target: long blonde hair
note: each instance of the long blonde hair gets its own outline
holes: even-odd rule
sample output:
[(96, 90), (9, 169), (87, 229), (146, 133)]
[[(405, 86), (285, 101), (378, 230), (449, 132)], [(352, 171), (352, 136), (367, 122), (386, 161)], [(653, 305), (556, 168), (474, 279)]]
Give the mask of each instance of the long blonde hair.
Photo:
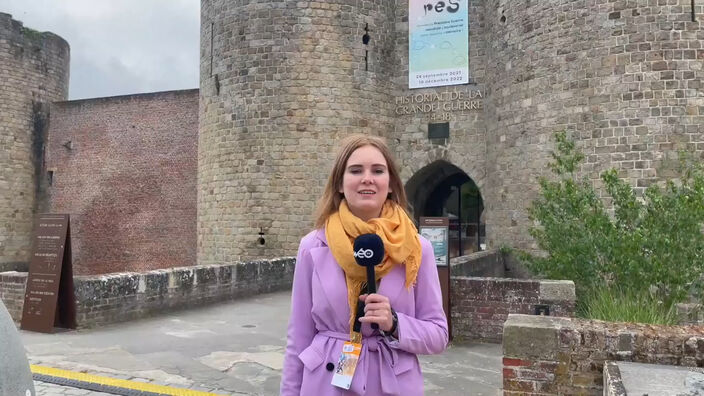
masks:
[(382, 154), (386, 160), (389, 173), (389, 186), (392, 192), (389, 195), (389, 199), (396, 203), (407, 212), (408, 205), (404, 187), (400, 177), (396, 163), (390, 150), (382, 138), (368, 135), (357, 134), (345, 138), (342, 142), (323, 194), (318, 203), (316, 213), (315, 228), (322, 228), (330, 215), (338, 211), (341, 202), (344, 196), (339, 192), (342, 187), (343, 178), (347, 161), (354, 151), (363, 146), (372, 146), (378, 149)]

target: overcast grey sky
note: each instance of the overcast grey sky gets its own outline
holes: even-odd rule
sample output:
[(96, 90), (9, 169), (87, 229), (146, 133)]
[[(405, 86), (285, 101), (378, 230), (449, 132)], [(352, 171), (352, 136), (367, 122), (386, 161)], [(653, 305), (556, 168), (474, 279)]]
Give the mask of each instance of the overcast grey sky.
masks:
[(71, 48), (71, 61), (69, 99), (77, 99), (169, 90), (198, 88), (200, 0), (0, 0), (0, 12), (12, 14), (14, 19), (22, 21), (26, 27), (41, 31), (50, 31), (67, 40)]

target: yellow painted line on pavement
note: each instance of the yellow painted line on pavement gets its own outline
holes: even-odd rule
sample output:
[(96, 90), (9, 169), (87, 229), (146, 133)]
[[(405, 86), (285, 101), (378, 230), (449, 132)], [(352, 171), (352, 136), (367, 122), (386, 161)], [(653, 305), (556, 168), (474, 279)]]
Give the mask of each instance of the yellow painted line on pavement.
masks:
[(127, 380), (94, 375), (71, 371), (36, 365), (30, 365), (32, 373), (37, 374), (84, 382), (133, 390), (155, 393), (164, 395), (183, 396), (221, 396), (217, 394), (189, 389), (185, 389)]

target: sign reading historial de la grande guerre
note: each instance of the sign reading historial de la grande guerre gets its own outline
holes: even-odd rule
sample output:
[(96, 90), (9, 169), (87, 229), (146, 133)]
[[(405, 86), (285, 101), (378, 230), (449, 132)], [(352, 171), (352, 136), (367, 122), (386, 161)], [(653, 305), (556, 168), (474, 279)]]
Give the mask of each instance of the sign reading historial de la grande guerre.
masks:
[(74, 294), (70, 242), (70, 225), (69, 214), (40, 214), (35, 230), (32, 253), (30, 261), (21, 325), (22, 329), (40, 332), (51, 333), (55, 326), (70, 328), (76, 328), (75, 315), (76, 308)]
[(409, 30), (409, 89), (464, 84), (469, 83), (469, 47), (468, 0), (409, 0), (409, 14), (408, 18)]
[(395, 103), (396, 107), (395, 111), (397, 115), (402, 115), (437, 112), (451, 112), (473, 110), (483, 110), (483, 99), (484, 95), (482, 91), (477, 89), (456, 90), (450, 91), (411, 94), (402, 96), (395, 96)]

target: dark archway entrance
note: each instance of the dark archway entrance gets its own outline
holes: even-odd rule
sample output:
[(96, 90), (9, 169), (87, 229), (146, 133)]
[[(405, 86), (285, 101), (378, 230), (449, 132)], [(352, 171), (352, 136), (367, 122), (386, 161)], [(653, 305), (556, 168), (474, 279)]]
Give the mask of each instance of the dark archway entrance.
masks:
[(436, 161), (419, 170), (407, 183), (405, 187), (416, 223), (422, 216), (444, 216), (450, 218), (450, 257), (456, 257), (485, 249), (485, 227), (482, 214), (484, 207), (483, 200), (479, 189), (475, 182), (463, 171), (459, 168), (446, 161)]

